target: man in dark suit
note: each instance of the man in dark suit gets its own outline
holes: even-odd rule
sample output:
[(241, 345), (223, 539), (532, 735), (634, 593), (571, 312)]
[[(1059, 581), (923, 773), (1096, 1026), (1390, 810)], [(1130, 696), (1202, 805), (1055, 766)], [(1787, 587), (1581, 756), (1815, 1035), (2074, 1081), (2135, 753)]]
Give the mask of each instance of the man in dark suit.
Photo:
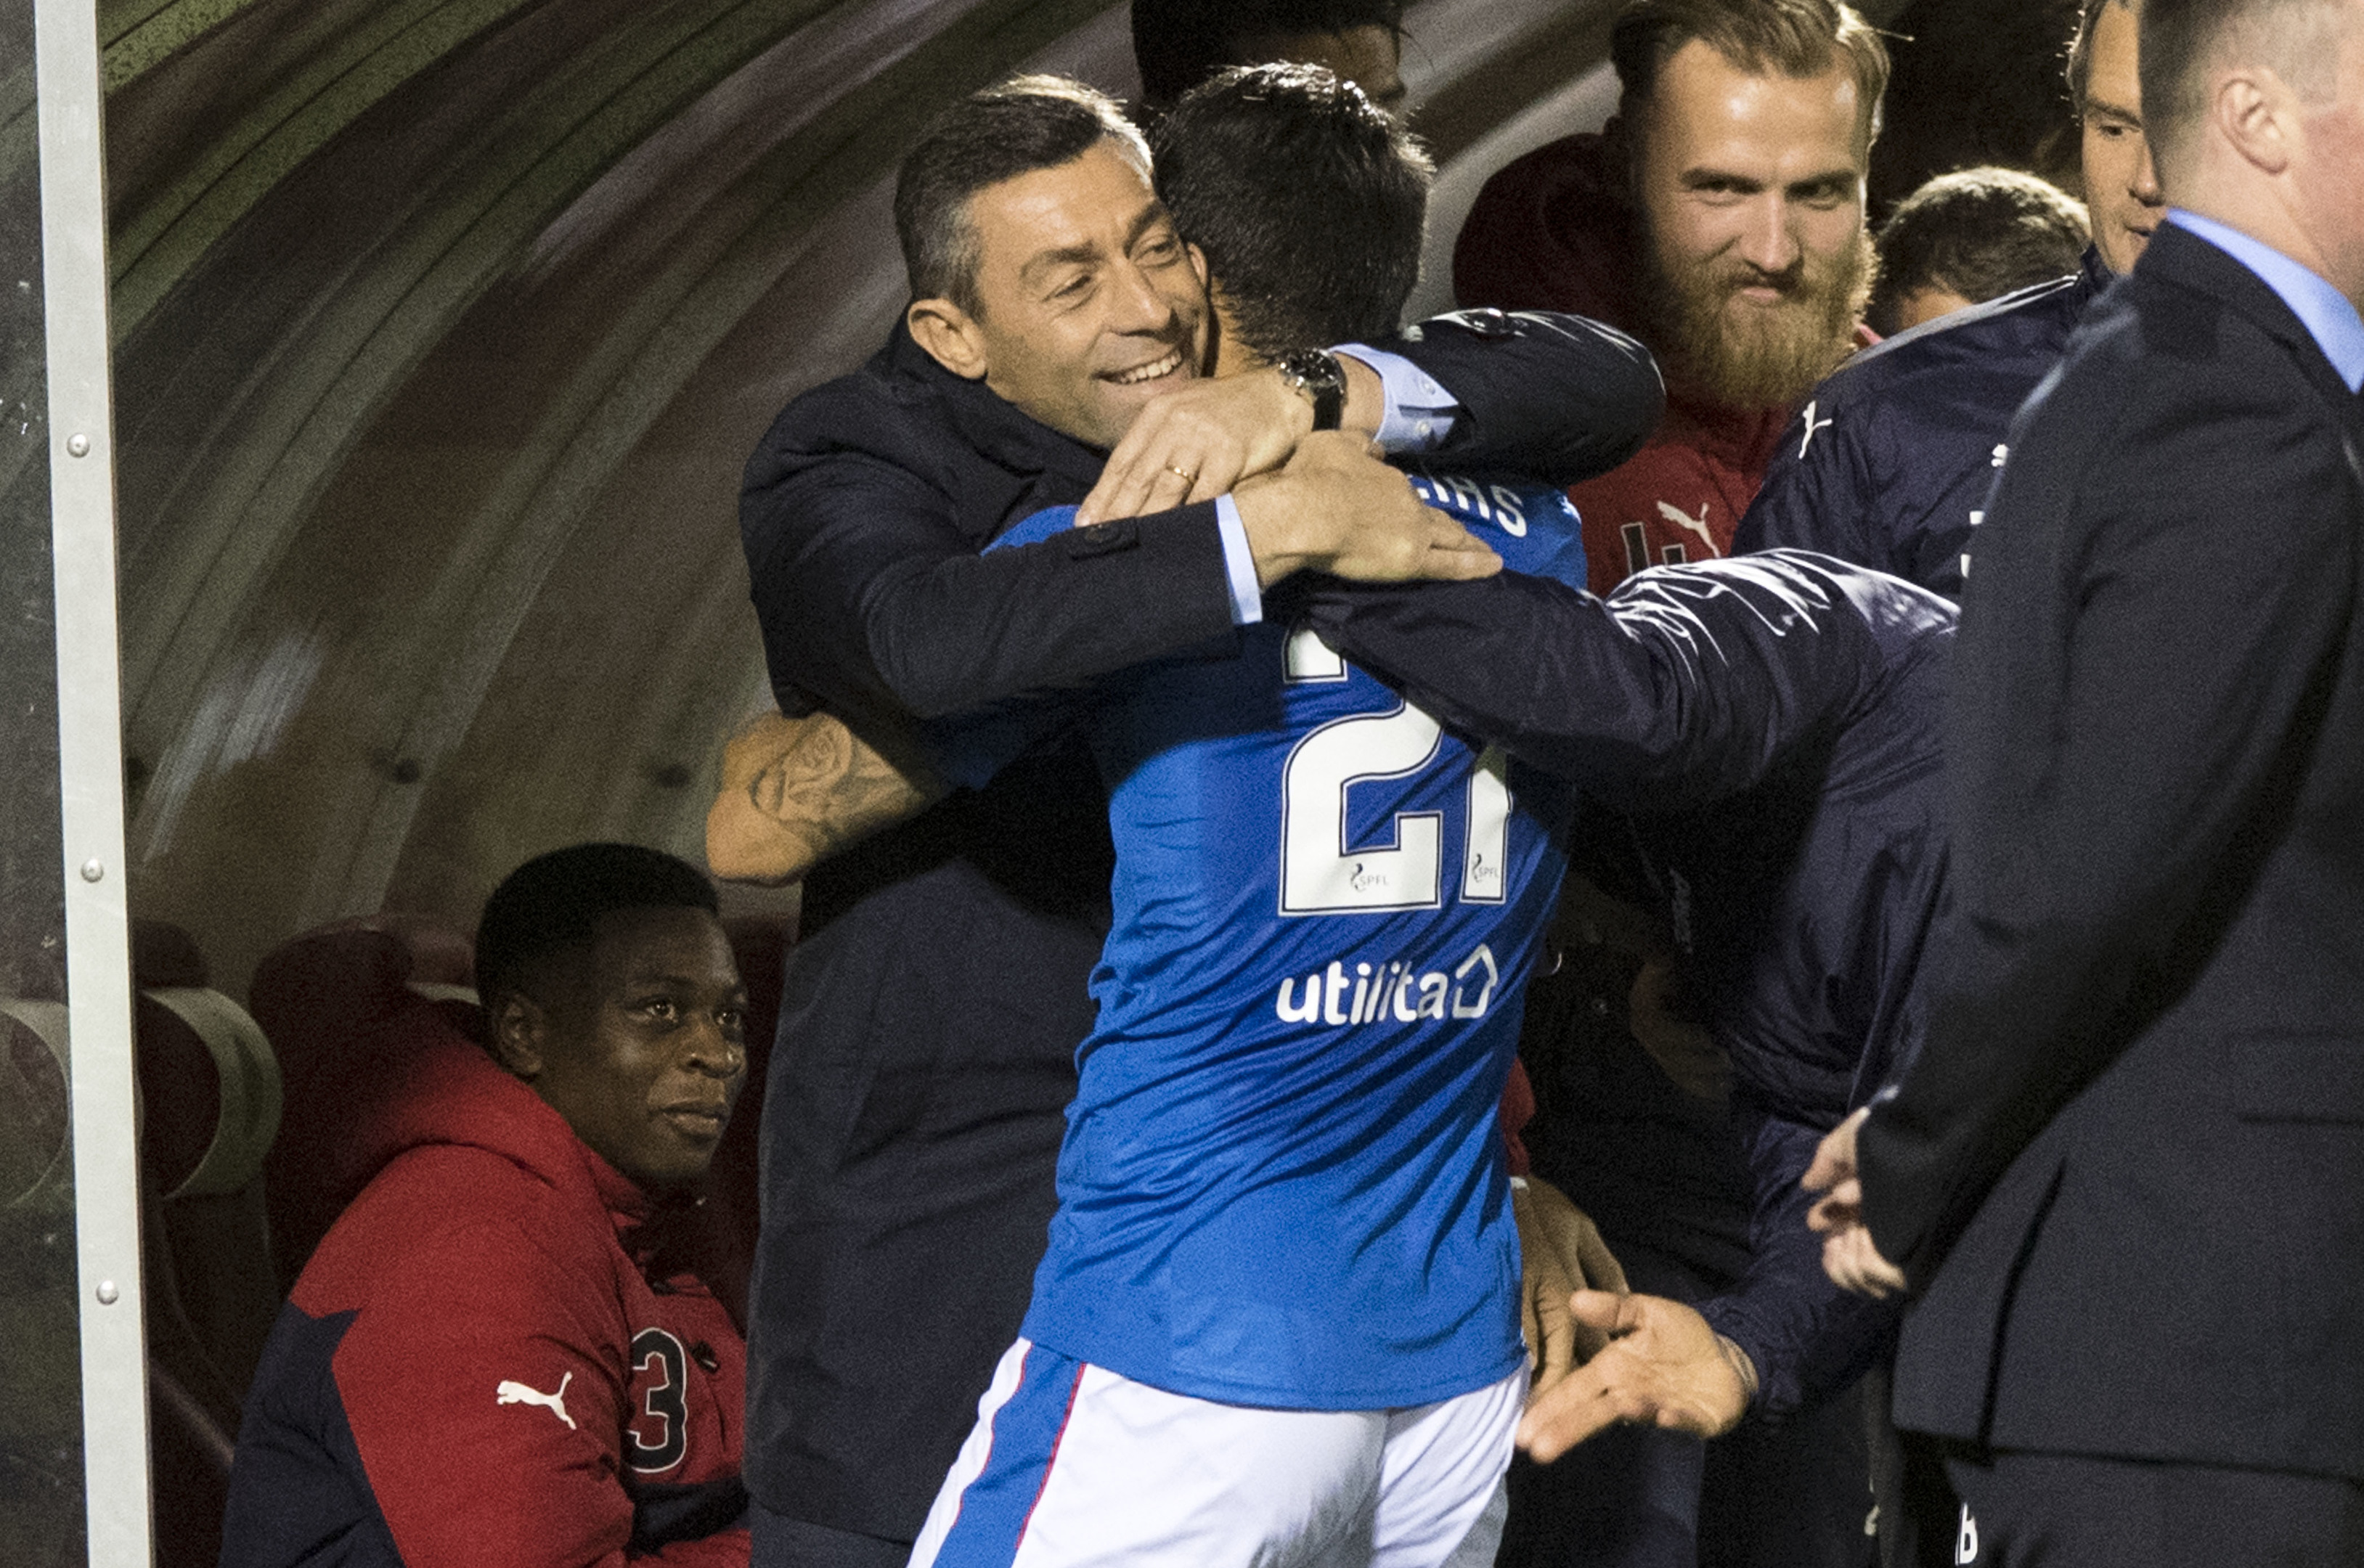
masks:
[(1809, 1184), (1832, 1189), (1815, 1213), (1833, 1277), (1861, 1288), (1916, 1292), (1897, 1365), (1898, 1421), (1949, 1440), (1947, 1473), (1968, 1507), (1957, 1561), (1983, 1564), (2353, 1563), (2364, 1560), (2364, 0), (2146, 0), (2141, 39), (2144, 111), (2173, 210), (2136, 269), (2087, 320), (2062, 370), (2019, 417), (1968, 584), (1948, 737), (1957, 924), (1929, 1040), (1895, 1094), (1827, 1140)]
[[(1299, 442), (1318, 424), (1563, 482), (1619, 462), (1647, 435), (1660, 403), (1656, 370), (1631, 342), (1579, 321), (1480, 315), (1433, 323), (1409, 340), (1193, 388), (1207, 346), (1206, 274), (1151, 193), (1142, 139), (1106, 99), (1076, 84), (1028, 78), (977, 95), (934, 127), (904, 168), (896, 203), (915, 301), (886, 348), (863, 370), (792, 403), (749, 462), (742, 532), (775, 695), (789, 716), (827, 708), (861, 734), (1091, 676), (1221, 639), (1262, 613), (1261, 589), (1298, 567), (1394, 555), (1396, 571), (1488, 571), (1493, 558), (1342, 433)], [(1023, 1312), (1055, 1200), (1052, 1177), (1080, 1043), (1094, 1016), (1086, 983), (1109, 926), (1107, 795), (1079, 743), (1051, 748), (831, 862), (806, 884), (804, 940), (790, 957), (780, 1029), (797, 1070), (772, 1078), (763, 1113), (763, 1235), (751, 1298), (747, 1476), (757, 1564), (900, 1564)], [(1008, 526), (1046, 506), (1097, 500), (1118, 522), (980, 556)], [(1295, 448), (1298, 459), (1257, 483), (1232, 483)], [(778, 793), (792, 794), (807, 759), (789, 755)]]

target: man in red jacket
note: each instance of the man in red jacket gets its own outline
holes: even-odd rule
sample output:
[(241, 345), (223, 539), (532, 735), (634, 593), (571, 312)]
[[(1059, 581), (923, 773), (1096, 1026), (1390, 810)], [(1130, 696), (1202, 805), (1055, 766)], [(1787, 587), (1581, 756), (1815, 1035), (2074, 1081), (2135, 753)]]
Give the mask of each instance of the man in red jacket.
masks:
[(1640, 339), (1659, 361), (1670, 398), (1655, 439), (1621, 468), (1568, 490), (1583, 518), (1591, 588), (1603, 595), (1644, 566), (1724, 556), (1791, 417), (1814, 385), (1867, 338), (1858, 325), (1875, 268), (1865, 224), (1865, 180), (1890, 64), (1881, 39), (1853, 8), (1831, 0), (1633, 0), (1616, 22), (1611, 49), (1622, 98), (1605, 132), (1554, 141), (1502, 169), (1483, 189), (1456, 242), (1454, 283), (1463, 306), (1562, 309), (1594, 317)]
[(652, 1200), (694, 1183), (710, 1162), (744, 1073), (743, 990), (706, 878), (675, 858), (632, 846), (592, 843), (539, 857), (513, 873), (486, 904), (475, 950), (487, 1041), (467, 1040), (424, 1001), (377, 1037), (374, 1063), (352, 1086), (347, 1178), (361, 1190), (308, 1261), (273, 1331), (246, 1407), (231, 1481), (222, 1562), (254, 1568), (334, 1562), (362, 1568), (603, 1568), (631, 1562), (743, 1568), (750, 1553), (741, 1479), (746, 1347), (726, 1311), (697, 1278), (657, 1262)]

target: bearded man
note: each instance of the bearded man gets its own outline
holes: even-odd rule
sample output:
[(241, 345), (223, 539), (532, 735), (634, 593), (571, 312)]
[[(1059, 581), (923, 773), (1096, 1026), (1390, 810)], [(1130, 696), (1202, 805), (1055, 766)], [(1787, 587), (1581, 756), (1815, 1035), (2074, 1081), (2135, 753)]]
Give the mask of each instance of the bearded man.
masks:
[[(1650, 443), (1622, 466), (1567, 491), (1583, 518), (1589, 586), (1602, 595), (1645, 567), (1725, 555), (1797, 406), (1855, 348), (1875, 265), (1864, 221), (1865, 177), (1890, 63), (1879, 34), (1836, 0), (1634, 0), (1617, 18), (1611, 46), (1623, 96), (1605, 133), (1550, 143), (1494, 175), (1474, 206), (1455, 249), (1455, 288), (1465, 306), (1562, 304), (1627, 329), (1652, 349), (1667, 381), (1668, 408)], [(1556, 972), (1533, 981), (1520, 1051), (1539, 1105), (1522, 1137), (1535, 1174), (1568, 1195), (1598, 1223), (1637, 1291), (1697, 1307), (1737, 1289), (1754, 1266), (1752, 1178), (1729, 1105), (1730, 1063), (1699, 1025), (1698, 976), (1680, 973), (1690, 917), (1648, 912), (1691, 904), (1688, 885), (1653, 886), (1653, 868), (1604, 843), (1568, 876)], [(1777, 1425), (1756, 1419), (1707, 1443), (1681, 1432), (1627, 1426), (1600, 1434), (1553, 1465), (1514, 1464), (1503, 1563), (1510, 1568), (1641, 1568), (1690, 1562), (1852, 1568), (1873, 1544), (1864, 1529), (1871, 1499), (1866, 1409), (1878, 1392), (1857, 1386), (1810, 1403)]]
[(1592, 589), (1601, 595), (1645, 566), (1726, 555), (1789, 420), (1813, 386), (1868, 339), (1858, 325), (1876, 265), (1865, 222), (1865, 180), (1890, 62), (1879, 35), (1852, 7), (1831, 0), (1633, 0), (1615, 23), (1611, 55), (1622, 86), (1621, 106), (1603, 132), (1554, 141), (1504, 168), (1485, 185), (1456, 242), (1454, 282), (1462, 305), (1573, 310), (1620, 327), (1650, 347), (1667, 380), (1668, 410), (1654, 439), (1626, 465), (1568, 491), (1584, 519)]

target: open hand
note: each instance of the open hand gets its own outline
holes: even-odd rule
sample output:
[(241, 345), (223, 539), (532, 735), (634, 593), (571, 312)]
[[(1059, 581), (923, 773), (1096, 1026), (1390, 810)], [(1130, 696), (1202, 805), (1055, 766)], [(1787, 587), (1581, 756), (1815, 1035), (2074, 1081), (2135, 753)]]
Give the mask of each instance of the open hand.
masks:
[(1823, 1259), (1825, 1273), (1841, 1288), (1879, 1299), (1906, 1288), (1902, 1272), (1879, 1253), (1862, 1218), (1862, 1189), (1857, 1165), (1857, 1135), (1870, 1111), (1859, 1108), (1823, 1140), (1801, 1184), (1807, 1190), (1823, 1195), (1809, 1212), (1809, 1226), (1824, 1238)]
[(1643, 1424), (1712, 1438), (1733, 1428), (1745, 1412), (1756, 1374), (1747, 1357), (1716, 1333), (1698, 1310), (1659, 1296), (1579, 1291), (1570, 1303), (1576, 1319), (1610, 1337), (1609, 1345), (1554, 1388), (1531, 1401), (1517, 1430), (1517, 1443), (1538, 1462), (1550, 1462), (1578, 1444), (1614, 1424)]
[(1298, 570), (1314, 570), (1363, 581), (1463, 580), (1489, 576), (1500, 570), (1500, 558), (1447, 515), (1421, 504), (1405, 475), (1378, 460), (1366, 439), (1341, 431), (1309, 435), (1280, 471), (1243, 482), (1233, 494), (1262, 584), (1268, 586)]

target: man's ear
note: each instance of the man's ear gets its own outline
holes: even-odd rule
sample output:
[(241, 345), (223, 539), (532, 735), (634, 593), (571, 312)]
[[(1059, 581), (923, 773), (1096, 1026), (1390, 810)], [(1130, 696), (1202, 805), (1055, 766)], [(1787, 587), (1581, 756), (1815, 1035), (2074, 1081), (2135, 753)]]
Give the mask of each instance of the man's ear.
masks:
[(915, 301), (907, 310), (906, 324), (914, 340), (943, 367), (964, 379), (977, 380), (986, 376), (989, 368), (983, 331), (972, 316), (949, 299), (932, 298)]
[(520, 993), (509, 990), (490, 1011), (488, 1018), (489, 1038), (494, 1056), (505, 1069), (530, 1083), (543, 1073), (550, 1020), (546, 1009)]
[(2294, 125), (2294, 96), (2272, 71), (2260, 69), (2233, 72), (2215, 82), (2210, 106), (2212, 124), (2243, 159), (2265, 174), (2279, 175), (2287, 169), (2292, 152), (2289, 134)]

